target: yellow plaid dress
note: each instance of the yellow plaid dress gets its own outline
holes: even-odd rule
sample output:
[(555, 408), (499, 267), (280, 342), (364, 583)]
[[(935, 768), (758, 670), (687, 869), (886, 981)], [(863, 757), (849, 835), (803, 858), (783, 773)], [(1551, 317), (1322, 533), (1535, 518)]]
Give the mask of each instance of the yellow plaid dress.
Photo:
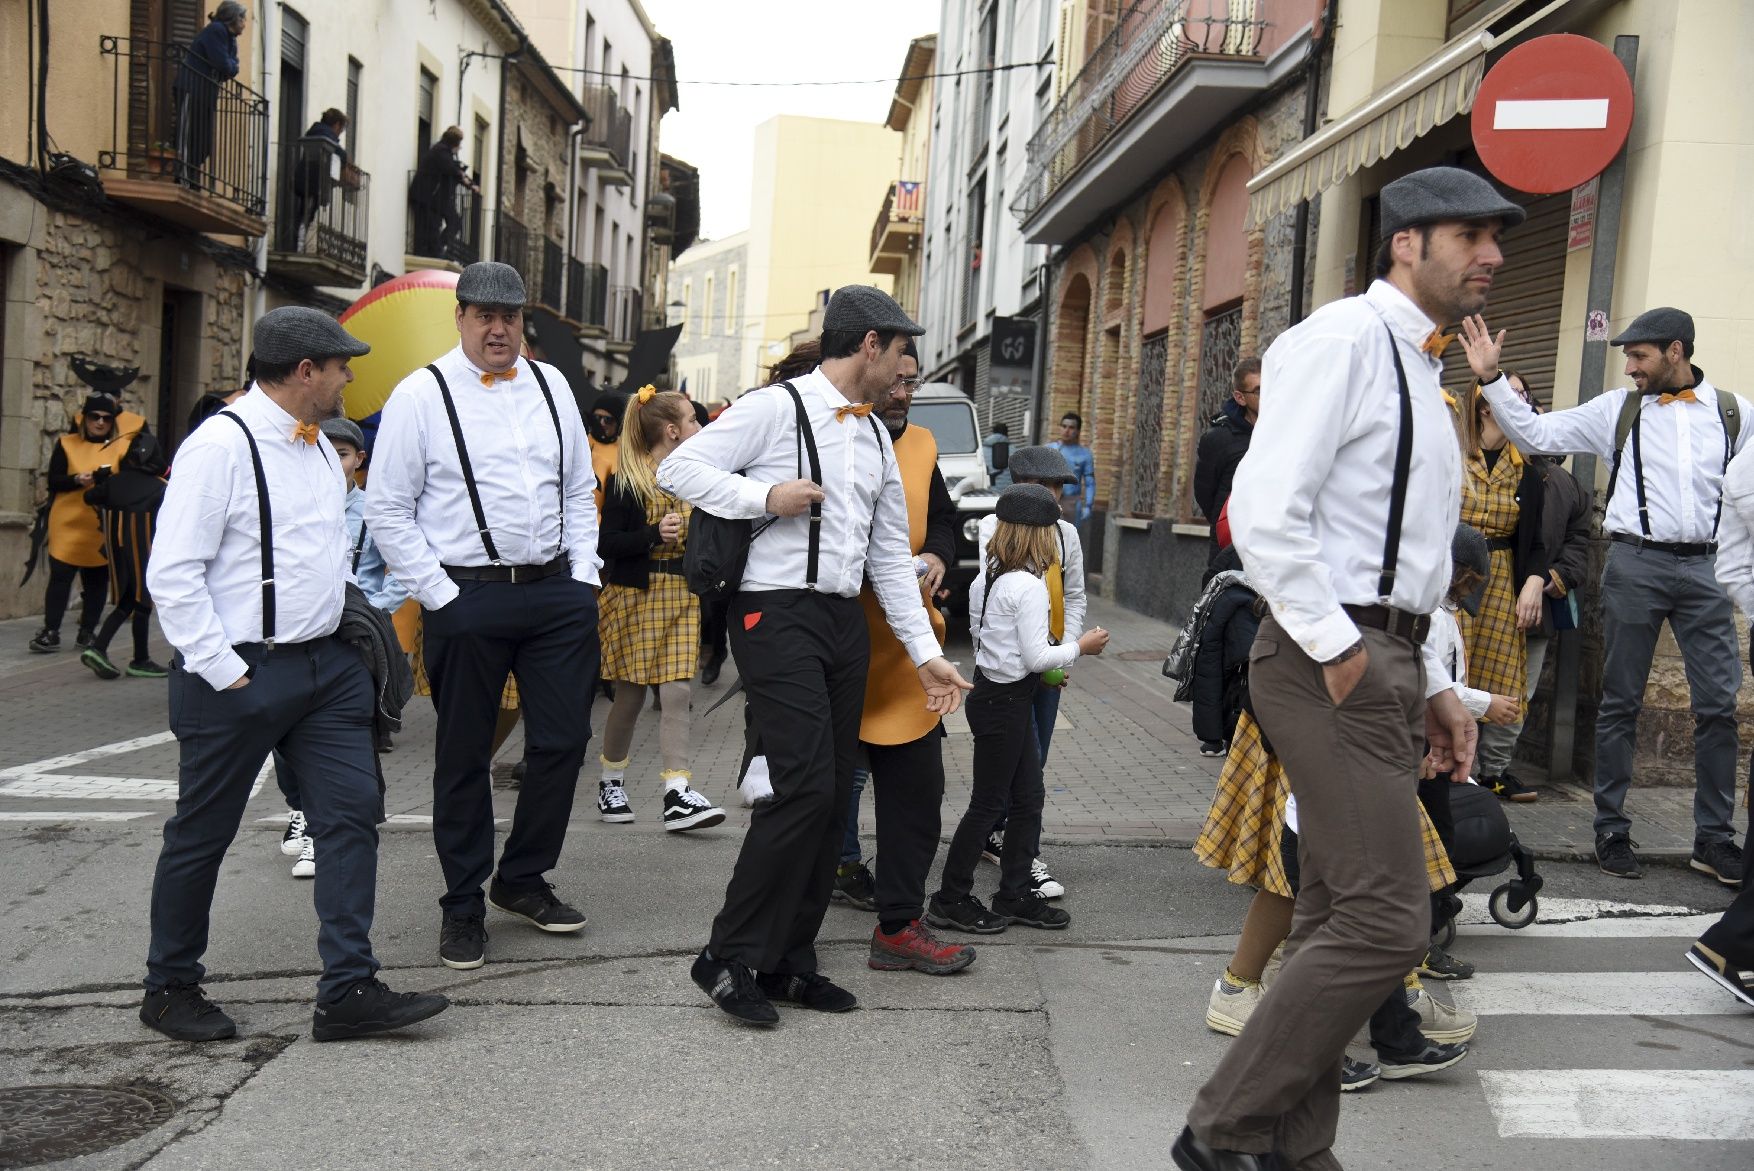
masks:
[[(1294, 897), (1281, 855), (1287, 796), (1290, 791), (1283, 768), (1271, 752), (1251, 714), (1245, 711), (1239, 718), (1208, 816), (1194, 847), (1195, 856), (1206, 866), (1227, 870), (1229, 882), (1259, 888), (1285, 898)], [(1430, 890), (1437, 891), (1453, 885), (1458, 879), (1432, 822), (1421, 804), (1419, 811), (1421, 833)]]
[[(1456, 616), (1466, 647), (1469, 685), (1492, 694), (1514, 697), (1521, 706), (1525, 692), (1527, 665), (1525, 633), (1517, 629), (1515, 612), (1517, 588), (1513, 549), (1493, 549), (1490, 553), (1490, 572), (1477, 617), (1458, 610)], [(1482, 532), (1491, 541), (1513, 539), (1521, 512), (1515, 496), (1524, 472), (1523, 456), (1508, 443), (1490, 471), (1478, 450), (1466, 461), (1460, 520)]]
[[(700, 625), (699, 601), (680, 574), (652, 571), (645, 590), (614, 584), (604, 587), (598, 604), (603, 678), (648, 686), (692, 678), (697, 669)], [(652, 549), (651, 561), (680, 566), (692, 506), (660, 491), (656, 500), (646, 506), (646, 523), (657, 525), (666, 513), (679, 512), (684, 520), (684, 536), (678, 543)]]

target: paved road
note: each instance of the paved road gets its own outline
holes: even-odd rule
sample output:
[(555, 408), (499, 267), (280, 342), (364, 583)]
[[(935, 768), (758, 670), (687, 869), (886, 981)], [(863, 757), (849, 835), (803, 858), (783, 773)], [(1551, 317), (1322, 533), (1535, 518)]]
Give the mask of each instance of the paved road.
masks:
[[(168, 1121), (69, 1165), (93, 1168), (469, 1167), (515, 1161), (531, 1167), (1162, 1167), (1187, 1103), (1228, 1042), (1203, 1027), (1204, 998), (1229, 951), (1246, 896), (1175, 848), (1209, 797), (1213, 765), (1193, 753), (1185, 718), (1152, 689), (1167, 629), (1114, 613), (1118, 659), (1080, 671), (1055, 748), (1052, 864), (1068, 887), (1071, 931), (981, 939), (977, 965), (953, 979), (871, 973), (861, 962), (873, 917), (837, 906), (823, 930), (823, 967), (861, 995), (864, 1011), (833, 1019), (790, 1013), (771, 1035), (738, 1030), (709, 1007), (685, 975), (738, 848), (738, 824), (682, 839), (657, 828), (655, 782), (638, 791), (640, 823), (606, 827), (581, 805), (556, 881), (593, 919), (579, 937), (549, 937), (495, 915), (487, 968), (459, 974), (435, 966), (438, 870), (424, 823), (431, 718), (420, 714), (394, 754), (375, 943), (393, 986), (446, 988), (457, 1006), (412, 1035), (317, 1047), (307, 1034), (315, 955), (309, 892), (276, 849), (282, 814), (271, 780), (259, 792), (221, 874), (208, 988), (241, 1022), (239, 1040), (200, 1048), (164, 1041), (135, 1021), (146, 891), (173, 775), (174, 747), (163, 741), (163, 684), (134, 679), (99, 685), (70, 660), (0, 655), (0, 900), (7, 924), (0, 975), (0, 1165), (8, 1165), (6, 1089), (39, 1085), (133, 1086), (168, 1098)], [(1425, 1082), (1381, 1084), (1346, 1101), (1340, 1154), (1350, 1168), (1737, 1169), (1754, 1166), (1754, 1019), (1680, 962), (1687, 940), (1729, 895), (1681, 868), (1655, 868), (1643, 883), (1610, 883), (1591, 866), (1548, 861), (1541, 924), (1522, 933), (1470, 926), (1456, 946), (1482, 973), (1450, 993), (1484, 1018), (1471, 1060)], [(701, 786), (722, 798), (735, 745), (728, 707), (702, 723)], [(956, 784), (966, 783), (966, 741), (947, 748)], [(22, 646), (23, 624), (0, 624), (0, 647)]]

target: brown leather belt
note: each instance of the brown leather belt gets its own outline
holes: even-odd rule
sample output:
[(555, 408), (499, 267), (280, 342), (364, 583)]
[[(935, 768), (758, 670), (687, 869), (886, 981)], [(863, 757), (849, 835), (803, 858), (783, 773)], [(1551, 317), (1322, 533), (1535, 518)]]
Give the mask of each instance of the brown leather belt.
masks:
[(1417, 645), (1423, 644), (1430, 628), (1430, 617), (1380, 605), (1365, 605), (1343, 604), (1341, 608), (1360, 626), (1380, 630), (1393, 636), (1405, 639)]

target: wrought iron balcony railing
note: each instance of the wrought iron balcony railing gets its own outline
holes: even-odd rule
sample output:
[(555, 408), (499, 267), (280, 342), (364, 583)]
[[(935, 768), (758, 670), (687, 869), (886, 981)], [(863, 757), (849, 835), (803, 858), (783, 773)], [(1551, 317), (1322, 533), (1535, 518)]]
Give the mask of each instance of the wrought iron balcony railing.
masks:
[(610, 291), (609, 316), (609, 339), (611, 343), (631, 345), (635, 340), (641, 327), (642, 316), (641, 311), (643, 297), (641, 289), (631, 286), (615, 286)]
[(564, 309), (563, 292), (566, 264), (565, 252), (560, 242), (544, 237), (541, 242), (540, 252), (539, 297), (539, 303), (558, 314)]
[(625, 176), (630, 165), (633, 136), (632, 113), (621, 106), (613, 89), (605, 84), (585, 87), (582, 103), (590, 117), (590, 122), (581, 140), (581, 151), (589, 162), (610, 175)]
[(283, 149), (275, 189), (275, 213), (269, 263), (309, 282), (349, 287), (363, 282), (367, 274), (367, 235), (370, 176), (346, 161), (338, 144), (322, 136), (304, 136)]
[[(410, 197), (406, 251), (410, 258), (427, 258), (463, 267), (482, 258), (482, 200), (480, 194), (459, 185), (448, 195), (441, 191), (433, 202), (425, 204)], [(408, 188), (412, 191), (415, 172), (409, 171)]]

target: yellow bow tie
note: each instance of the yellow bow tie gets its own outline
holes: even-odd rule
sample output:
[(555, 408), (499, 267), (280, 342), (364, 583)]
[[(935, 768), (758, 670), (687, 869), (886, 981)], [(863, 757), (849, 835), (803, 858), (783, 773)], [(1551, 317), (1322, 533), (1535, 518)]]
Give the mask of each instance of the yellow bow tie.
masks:
[(838, 423), (850, 415), (861, 417), (868, 417), (874, 408), (872, 403), (861, 403), (856, 405), (848, 405), (835, 408), (835, 418)]
[(302, 441), (307, 444), (317, 445), (320, 432), (317, 424), (307, 423), (298, 423), (292, 428), (291, 441)]
[(1441, 359), (1444, 351), (1457, 335), (1453, 334), (1444, 334), (1434, 328), (1423, 343), (1421, 347), (1423, 352), (1435, 358)]
[(1672, 393), (1663, 393), (1658, 396), (1658, 405), (1668, 405), (1676, 401), (1691, 402), (1699, 401), (1693, 389), (1688, 388)]
[(516, 378), (516, 370), (515, 366), (511, 369), (501, 373), (489, 372), (483, 372), (480, 377), (483, 387), (491, 389), (499, 381), (510, 381)]

